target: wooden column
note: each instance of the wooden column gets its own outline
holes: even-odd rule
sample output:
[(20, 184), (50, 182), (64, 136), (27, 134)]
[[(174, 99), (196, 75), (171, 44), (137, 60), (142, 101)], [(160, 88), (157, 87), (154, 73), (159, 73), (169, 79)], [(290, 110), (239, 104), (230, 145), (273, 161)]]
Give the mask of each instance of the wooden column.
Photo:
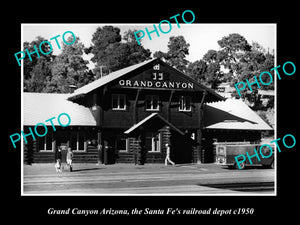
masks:
[(138, 89), (136, 95), (134, 103), (133, 118), (133, 122), (134, 124), (138, 123), (138, 119), (137, 106), (139, 96), (141, 89)]
[(92, 103), (91, 110), (92, 114), (96, 121), (96, 124), (99, 125), (100, 123), (100, 113), (101, 107), (99, 105), (98, 95), (97, 92), (94, 92), (92, 95)]
[(145, 161), (145, 131), (143, 127), (141, 125), (139, 128), (139, 133), (137, 137), (136, 147), (137, 159), (137, 164), (140, 165), (144, 165)]
[(102, 91), (102, 94), (100, 100), (99, 116), (99, 124), (96, 125), (101, 126), (103, 125), (104, 117), (104, 112), (103, 108), (105, 103), (105, 98), (107, 97), (106, 95), (107, 91), (107, 87), (105, 86)]
[(206, 94), (207, 94), (206, 89), (203, 93), (201, 101), (198, 108), (199, 110), (199, 124), (199, 129), (197, 129), (197, 159), (197, 163), (199, 164), (201, 163), (202, 153), (202, 139), (203, 121), (203, 106)]
[(102, 132), (99, 130), (98, 129), (97, 136), (97, 143), (98, 143), (97, 147), (98, 151), (98, 164), (103, 164), (103, 150), (104, 148), (102, 138)]
[(197, 139), (196, 138), (197, 142), (197, 155), (196, 153), (197, 160), (197, 164), (200, 164), (201, 162), (202, 146), (202, 131), (201, 129), (197, 129), (197, 135), (196, 133)]
[(171, 90), (171, 91), (168, 103), (167, 107), (168, 111), (167, 112), (167, 119), (170, 123), (171, 119), (171, 112), (170, 107), (172, 99), (174, 92), (174, 90)]

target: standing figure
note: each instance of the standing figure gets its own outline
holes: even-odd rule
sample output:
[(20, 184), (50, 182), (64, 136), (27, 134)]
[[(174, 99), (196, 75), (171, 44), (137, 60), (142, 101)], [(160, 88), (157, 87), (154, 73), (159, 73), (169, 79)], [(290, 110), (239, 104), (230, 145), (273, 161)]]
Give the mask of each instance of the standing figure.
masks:
[(62, 167), (61, 163), (62, 159), (61, 149), (62, 148), (58, 147), (56, 152), (55, 153), (55, 159), (56, 165), (55, 163), (56, 172), (62, 172)]
[(172, 160), (171, 162), (170, 155), (170, 145), (168, 142), (166, 145), (166, 151), (165, 166), (169, 165), (168, 164), (168, 162), (172, 164), (172, 165), (176, 165), (175, 164)]
[(72, 163), (73, 153), (70, 147), (68, 147), (66, 158), (67, 165), (69, 166), (70, 172), (72, 172)]
[(102, 149), (103, 151), (103, 146), (100, 144), (98, 144), (98, 163), (95, 165), (99, 165), (103, 163), (103, 159), (102, 156), (103, 152)]

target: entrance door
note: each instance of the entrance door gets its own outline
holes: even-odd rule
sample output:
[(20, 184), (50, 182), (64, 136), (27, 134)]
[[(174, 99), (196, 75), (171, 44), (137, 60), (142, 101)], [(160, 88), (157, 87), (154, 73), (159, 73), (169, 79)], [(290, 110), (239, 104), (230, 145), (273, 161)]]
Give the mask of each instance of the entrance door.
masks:
[(116, 160), (115, 146), (117, 138), (117, 137), (113, 132), (109, 131), (108, 131), (104, 133), (103, 137), (103, 141), (104, 149), (103, 154), (104, 164), (115, 164)]
[(193, 149), (192, 145), (192, 141), (189, 135), (183, 135), (173, 132), (171, 138), (171, 152), (170, 157), (171, 155), (171, 160), (177, 164), (190, 163), (191, 163), (193, 159), (192, 154)]

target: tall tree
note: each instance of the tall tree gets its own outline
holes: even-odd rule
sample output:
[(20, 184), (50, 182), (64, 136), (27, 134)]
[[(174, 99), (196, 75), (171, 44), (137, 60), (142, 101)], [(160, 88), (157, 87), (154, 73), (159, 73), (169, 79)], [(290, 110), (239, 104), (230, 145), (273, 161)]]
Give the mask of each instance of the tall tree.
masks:
[[(88, 61), (83, 59), (83, 55), (84, 45), (80, 41), (78, 36), (75, 41), (72, 45), (67, 45), (63, 43), (62, 51), (55, 59), (52, 64), (51, 71), (52, 75), (51, 79), (48, 79), (46, 87), (44, 90), (45, 92), (49, 92), (68, 93), (72, 91), (72, 85), (78, 88), (84, 85), (93, 80), (93, 76), (89, 73), (87, 65)], [(67, 42), (69, 43), (73, 41), (73, 37), (68, 37)]]
[[(29, 92), (42, 92), (46, 85), (45, 81), (51, 77), (51, 63), (54, 57), (52, 54), (52, 52), (46, 55), (39, 52), (39, 56), (35, 53), (31, 55), (31, 61), (28, 56), (23, 59), (24, 71), (23, 75), (24, 75), (23, 79), (24, 83), (24, 91)], [(40, 36), (39, 35), (36, 39), (31, 42), (24, 42), (23, 47), (25, 52), (25, 48), (31, 53), (35, 51), (34, 46), (39, 50), (40, 43), (47, 40)], [(41, 47), (43, 52), (50, 52), (50, 47), (48, 44), (44, 43)]]
[(207, 68), (205, 72), (205, 77), (206, 83), (208, 83), (212, 89), (216, 89), (218, 85), (222, 82), (224, 74), (220, 70), (220, 65), (218, 56), (218, 52), (214, 50), (208, 50), (208, 51), (203, 57), (203, 61), (206, 62), (207, 66)]
[(207, 86), (213, 89), (216, 89), (219, 83), (221, 83), (224, 79), (224, 75), (222, 71), (220, 69), (220, 64), (218, 60), (218, 52), (214, 50), (208, 50), (208, 52), (204, 55), (202, 59), (196, 61), (189, 64), (187, 68), (187, 75), (191, 76), (193, 78), (198, 82)]
[(46, 86), (46, 80), (47, 80), (51, 78), (51, 63), (46, 60), (43, 58), (42, 58), (38, 60), (36, 65), (35, 65), (30, 73), (30, 77), (28, 79), (24, 79), (24, 87), (25, 91), (32, 92), (40, 92), (38, 93), (44, 92), (44, 90)]
[(173, 36), (169, 38), (168, 46), (168, 50), (166, 54), (160, 51), (158, 51), (154, 53), (154, 57), (164, 57), (168, 64), (174, 67), (183, 72), (187, 72), (187, 66), (189, 62), (186, 58), (186, 57), (189, 53), (189, 48), (190, 44), (186, 42), (185, 38), (182, 36)]
[(108, 26), (98, 27), (96, 31), (93, 35), (92, 41), (92, 45), (90, 48), (86, 49), (86, 53), (91, 53), (94, 55), (91, 60), (96, 64), (94, 71), (97, 77), (107, 74), (102, 72), (104, 71), (112, 72), (123, 68), (143, 61), (150, 58), (151, 53), (149, 49), (144, 49), (144, 47), (137, 44), (135, 40), (134, 34), (135, 30), (133, 31), (130, 30), (124, 33), (123, 41), (118, 27)]
[(93, 56), (90, 60), (95, 63), (94, 73), (95, 73), (97, 78), (101, 76), (102, 76), (103, 70), (104, 67), (105, 71), (111, 71), (109, 64), (109, 57), (111, 57), (106, 50), (109, 46), (113, 46), (121, 41), (120, 29), (117, 27), (110, 26), (106, 26), (102, 27), (98, 27), (92, 37), (92, 45), (84, 51), (88, 54), (92, 52)]
[(208, 82), (207, 84), (205, 74), (207, 70), (207, 65), (205, 61), (203, 60), (196, 60), (196, 61), (189, 64), (187, 68), (187, 74), (191, 77), (196, 81), (200, 83), (208, 86)]
[(128, 57), (128, 65), (132, 65), (146, 60), (150, 59), (151, 53), (152, 52), (148, 49), (145, 49), (143, 46), (138, 44), (134, 35), (134, 33), (138, 30), (129, 30), (124, 32), (123, 39), (125, 42), (125, 47), (126, 45), (129, 50), (129, 54), (130, 53), (127, 57)]
[[(274, 55), (267, 53), (257, 42), (253, 42), (251, 46), (244, 37), (239, 34), (230, 34), (227, 36), (222, 38), (218, 43), (222, 49), (218, 52), (218, 56), (221, 65), (222, 65), (230, 71), (227, 74), (227, 80), (231, 82), (231, 86), (233, 86), (238, 82), (245, 82), (247, 78), (250, 83), (255, 82), (254, 76), (258, 79), (260, 74), (265, 71), (269, 71), (274, 65)], [(260, 96), (258, 92), (259, 87), (255, 84), (251, 86), (252, 91), (249, 95), (248, 89), (244, 89), (241, 93), (241, 97), (247, 100), (252, 109), (258, 109), (262, 107), (261, 103)], [(267, 86), (260, 85), (260, 89), (275, 89), (273, 83)], [(263, 76), (263, 82), (268, 83), (270, 79), (268, 76)], [(232, 96), (239, 97), (235, 91)]]
[(238, 75), (240, 71), (241, 66), (240, 62), (241, 63), (245, 62), (245, 56), (251, 51), (251, 47), (245, 38), (241, 35), (236, 33), (232, 33), (218, 41), (218, 43), (221, 49), (218, 53), (218, 57), (221, 64), (227, 69), (229, 69), (229, 73), (232, 77), (233, 78), (237, 78)]

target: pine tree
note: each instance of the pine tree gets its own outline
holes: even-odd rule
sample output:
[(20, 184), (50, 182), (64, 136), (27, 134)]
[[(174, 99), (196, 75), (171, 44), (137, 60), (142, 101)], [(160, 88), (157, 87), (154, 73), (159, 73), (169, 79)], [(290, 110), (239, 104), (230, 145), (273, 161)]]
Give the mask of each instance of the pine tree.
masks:
[[(23, 79), (24, 83), (24, 92), (42, 92), (46, 85), (45, 81), (51, 77), (51, 63), (54, 57), (51, 52), (46, 55), (39, 53), (40, 58), (36, 53), (31, 55), (31, 61), (28, 56), (23, 59), (24, 71), (23, 75), (24, 75)], [(30, 52), (35, 52), (34, 46), (39, 50), (40, 43), (47, 40), (40, 36), (39, 35), (36, 39), (31, 42), (24, 42), (23, 47), (24, 47), (23, 52), (26, 48)], [(41, 47), (43, 52), (49, 52), (51, 47), (47, 44), (43, 44)]]
[[(84, 45), (80, 41), (78, 36), (75, 41), (72, 45), (67, 45), (63, 43), (62, 51), (54, 60), (51, 66), (51, 74), (52, 74), (51, 78), (47, 80), (47, 84), (43, 92), (50, 92), (67, 93), (72, 92), (72, 87), (76, 87), (78, 88), (92, 81), (93, 77), (89, 71), (87, 65), (88, 61), (83, 59)], [(67, 41), (69, 43), (73, 41), (71, 36)]]
[(94, 72), (97, 78), (101, 76), (106, 75), (111, 72), (133, 65), (144, 61), (150, 58), (151, 53), (149, 49), (145, 49), (142, 45), (138, 45), (135, 39), (134, 34), (135, 30), (133, 31), (129, 30), (124, 34), (123, 41), (118, 27), (108, 26), (98, 27), (96, 31), (93, 35), (92, 42), (92, 46), (84, 50), (87, 53), (92, 53), (93, 57), (90, 59), (96, 64), (95, 67)]

